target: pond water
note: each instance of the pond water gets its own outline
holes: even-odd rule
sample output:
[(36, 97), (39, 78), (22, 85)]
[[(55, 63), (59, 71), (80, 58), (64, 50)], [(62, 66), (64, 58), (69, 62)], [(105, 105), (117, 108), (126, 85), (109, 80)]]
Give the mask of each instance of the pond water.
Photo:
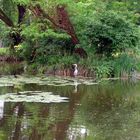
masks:
[(139, 140), (140, 138), (140, 81), (134, 82), (125, 80), (107, 81), (102, 83), (96, 84), (89, 84), (87, 85), (82, 83), (78, 84), (73, 83), (72, 85), (73, 81), (67, 82), (62, 79), (50, 78), (46, 77), (42, 81), (48, 81), (40, 84), (39, 85), (40, 81), (34, 82), (35, 77), (29, 78), (29, 80), (27, 76), (25, 81), (21, 84), (19, 79), (15, 81), (10, 79), (7, 81), (8, 85), (5, 85), (6, 80), (1, 78), (9, 78), (6, 76), (1, 75), (0, 80), (1, 85), (0, 88), (0, 96), (9, 93), (19, 93), (25, 91), (30, 91), (34, 92), (38, 91), (51, 93), (55, 96), (66, 97), (68, 98), (66, 102), (53, 102), (49, 103), (39, 102), (9, 102), (0, 100), (0, 140)]

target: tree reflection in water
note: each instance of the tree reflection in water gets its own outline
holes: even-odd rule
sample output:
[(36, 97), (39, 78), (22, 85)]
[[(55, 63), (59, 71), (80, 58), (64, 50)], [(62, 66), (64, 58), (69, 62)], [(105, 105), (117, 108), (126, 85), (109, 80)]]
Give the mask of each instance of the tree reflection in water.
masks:
[[(122, 140), (126, 137), (126, 140), (135, 138), (136, 136), (136, 140), (140, 138), (139, 132), (140, 112), (139, 94), (140, 88), (139, 83), (132, 84), (128, 82), (115, 82), (111, 82), (107, 84), (99, 85), (88, 86), (80, 85), (76, 85), (76, 91), (74, 86), (67, 86), (61, 87), (47, 86), (27, 85), (23, 86), (22, 90), (40, 90), (49, 92), (51, 91), (56, 93), (56, 94), (60, 93), (61, 96), (66, 96), (70, 99), (68, 103), (53, 103), (49, 104), (35, 103), (1, 103), (2, 108), (0, 108), (2, 116), (0, 122), (0, 139), (5, 140), (56, 140), (86, 140), (90, 139), (105, 140), (105, 139), (112, 140)], [(7, 93), (8, 88), (4, 91)], [(11, 91), (11, 88), (8, 89)]]
[(3, 119), (4, 107), (4, 101), (0, 100), (0, 120)]
[(1, 127), (7, 134), (7, 139), (16, 140), (26, 139), (31, 140), (43, 140), (45, 139), (50, 140), (54, 139), (59, 140), (64, 140), (67, 136), (67, 132), (69, 128), (69, 126), (73, 119), (79, 99), (81, 98), (80, 94), (77, 90), (77, 94), (73, 97), (73, 86), (70, 86), (68, 92), (69, 90), (68, 96), (70, 99), (68, 103), (64, 103), (56, 104), (55, 103), (51, 104), (31, 103), (4, 103), (6, 104), (4, 113), (4, 117), (5, 121), (1, 126)]

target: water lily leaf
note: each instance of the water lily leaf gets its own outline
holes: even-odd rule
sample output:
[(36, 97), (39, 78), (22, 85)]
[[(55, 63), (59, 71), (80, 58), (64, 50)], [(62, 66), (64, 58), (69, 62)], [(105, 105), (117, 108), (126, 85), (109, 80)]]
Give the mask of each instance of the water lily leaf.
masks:
[(81, 84), (90, 85), (98, 84), (93, 80), (91, 79), (77, 78), (72, 78), (68, 77), (70, 78), (54, 77), (44, 77), (46, 78), (38, 77), (33, 76), (35, 77), (24, 76), (18, 75), (16, 77), (11, 75), (10, 76), (6, 76), (0, 77), (0, 86), (12, 86), (17, 85), (21, 86), (19, 85), (30, 84), (46, 85), (57, 86), (66, 86), (71, 85), (73, 86)]
[(33, 102), (48, 103), (54, 103), (67, 102), (68, 100), (68, 98), (66, 97), (61, 97), (58, 95), (54, 95), (50, 92), (33, 91), (32, 91), (23, 91), (25, 92), (21, 92), (17, 94), (18, 93), (9, 93), (2, 95), (0, 95), (0, 100), (1, 100), (5, 102)]
[(8, 87), (15, 86), (13, 84), (9, 83), (0, 83), (0, 87)]

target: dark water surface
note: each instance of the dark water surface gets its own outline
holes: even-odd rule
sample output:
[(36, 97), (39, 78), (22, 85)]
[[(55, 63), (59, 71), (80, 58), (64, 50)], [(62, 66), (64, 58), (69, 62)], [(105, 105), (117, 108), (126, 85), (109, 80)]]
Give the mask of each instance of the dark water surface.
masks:
[[(140, 140), (140, 82), (135, 83), (128, 81), (121, 81), (111, 81), (97, 85), (93, 85), (87, 86), (88, 85), (68, 86), (50, 86), (31, 84), (26, 84), (19, 90), (24, 91), (28, 90), (36, 91), (36, 90), (48, 92), (53, 92), (54, 94), (69, 98), (69, 102), (63, 103), (52, 103), (48, 104), (42, 103), (6, 103), (0, 102), (0, 140)], [(0, 94), (15, 92), (18, 90), (14, 87), (0, 87)]]

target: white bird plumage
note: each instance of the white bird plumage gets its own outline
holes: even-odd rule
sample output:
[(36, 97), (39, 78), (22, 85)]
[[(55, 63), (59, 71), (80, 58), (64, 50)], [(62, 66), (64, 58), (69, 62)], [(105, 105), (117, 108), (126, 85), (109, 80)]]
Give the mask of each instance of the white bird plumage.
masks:
[(74, 70), (73, 75), (75, 76), (79, 75), (78, 74), (77, 64), (73, 64), (74, 68)]

